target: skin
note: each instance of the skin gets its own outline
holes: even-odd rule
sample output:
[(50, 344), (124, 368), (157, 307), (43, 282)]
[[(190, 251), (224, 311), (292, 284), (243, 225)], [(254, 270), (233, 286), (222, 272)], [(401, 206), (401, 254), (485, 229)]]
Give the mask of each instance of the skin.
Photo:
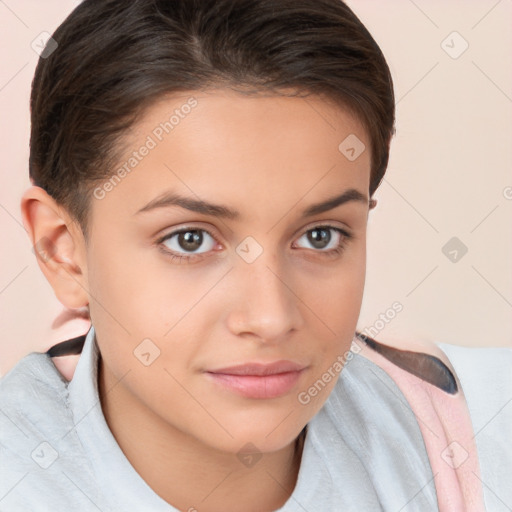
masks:
[[(22, 199), (22, 215), (33, 244), (43, 239), (53, 247), (53, 257), (37, 260), (60, 302), (75, 309), (88, 304), (101, 354), (99, 384), (102, 407), (107, 423), (128, 460), (156, 493), (180, 510), (264, 511), (277, 509), (285, 503), (295, 487), (301, 456), (295, 442), (299, 433), (324, 404), (338, 379), (333, 379), (305, 406), (296, 397), (318, 380), (350, 346), (361, 307), (366, 268), (366, 231), (369, 207), (370, 150), (350, 162), (337, 148), (349, 134), (355, 134), (369, 148), (371, 144), (359, 120), (315, 95), (306, 99), (277, 96), (250, 97), (225, 89), (164, 98), (149, 109), (126, 136), (122, 163), (147, 140), (148, 135), (192, 94), (199, 104), (122, 180), (102, 199), (92, 199), (90, 214), (91, 230), (88, 243), (71, 216), (39, 187), (28, 188)], [(210, 381), (203, 371), (252, 361), (269, 362), (286, 358), (308, 366), (290, 393), (273, 399), (246, 399)], [(167, 190), (238, 209), (242, 220), (222, 219), (173, 206), (136, 214), (139, 209)], [(350, 188), (360, 191), (367, 200), (348, 202), (329, 211), (301, 220), (302, 209), (337, 195)], [(178, 243), (178, 236), (159, 244), (158, 238), (184, 227), (207, 230), (197, 248), (188, 250)], [(329, 229), (330, 241), (316, 247), (306, 234), (326, 223), (350, 232), (350, 240)], [(235, 250), (248, 235), (255, 239), (264, 252), (249, 264)], [(161, 354), (147, 367), (132, 352), (148, 337)], [(258, 462), (248, 468), (236, 454), (249, 442), (263, 455)], [(197, 254), (195, 261), (172, 260), (164, 249), (183, 255)], [(339, 255), (325, 255), (341, 242), (345, 247)]]

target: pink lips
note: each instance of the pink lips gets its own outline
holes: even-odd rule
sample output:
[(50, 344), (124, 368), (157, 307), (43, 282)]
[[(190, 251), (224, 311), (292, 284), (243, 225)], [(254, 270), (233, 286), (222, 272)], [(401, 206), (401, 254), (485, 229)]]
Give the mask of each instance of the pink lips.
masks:
[(269, 364), (251, 363), (225, 368), (218, 369), (206, 372), (207, 375), (217, 383), (245, 397), (250, 398), (267, 399), (279, 397), (289, 392), (297, 383), (305, 367), (296, 363), (282, 360)]

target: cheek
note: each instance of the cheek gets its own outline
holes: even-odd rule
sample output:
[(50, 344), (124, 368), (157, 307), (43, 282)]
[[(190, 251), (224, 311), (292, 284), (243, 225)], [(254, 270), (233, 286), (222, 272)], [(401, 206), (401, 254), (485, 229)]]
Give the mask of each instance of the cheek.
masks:
[(150, 258), (144, 259), (144, 254), (127, 244), (123, 244), (115, 239), (108, 242), (108, 238), (115, 237), (113, 232), (110, 236), (106, 235), (101, 238), (90, 253), (88, 262), (89, 270), (88, 277), (91, 297), (91, 301), (97, 301), (101, 315), (109, 313), (129, 330), (139, 324), (141, 319), (149, 317), (155, 314), (156, 308), (164, 297), (172, 297), (173, 293), (172, 282), (165, 282), (165, 275), (156, 268), (156, 262)]
[(137, 261), (115, 244), (110, 244), (96, 245), (97, 251), (91, 251), (89, 258), (89, 283), (91, 320), (95, 328), (101, 351), (105, 359), (113, 369), (117, 369), (118, 377), (136, 361), (132, 351), (145, 339), (161, 335), (161, 328), (155, 328), (155, 310), (150, 301), (152, 284), (148, 280), (147, 273), (139, 271)]
[(302, 285), (306, 295), (315, 306), (314, 310), (336, 333), (346, 325), (350, 330), (352, 323), (356, 323), (360, 310), (364, 291), (366, 267), (366, 259), (365, 244), (361, 243), (345, 254), (339, 264), (323, 271), (315, 283), (309, 276)]
[(323, 333), (324, 342), (319, 349), (323, 357), (330, 360), (349, 349), (356, 329), (360, 313), (364, 290), (366, 266), (365, 259), (365, 247), (363, 246), (351, 252), (350, 256), (336, 269), (332, 273), (328, 279), (324, 278), (316, 288), (309, 283), (305, 298), (306, 303), (315, 304), (312, 308), (314, 315), (318, 317), (323, 327), (319, 327)]
[(89, 280), (91, 301), (90, 302), (91, 318), (95, 327), (103, 356), (118, 378), (129, 369), (134, 370), (134, 375), (146, 370), (136, 358), (136, 354), (143, 345), (151, 352), (158, 353), (158, 358), (150, 365), (153, 369), (162, 364), (170, 364), (174, 361), (181, 361), (185, 365), (195, 349), (195, 343), (183, 344), (183, 339), (201, 339), (205, 337), (193, 334), (198, 325), (197, 316), (204, 308), (201, 304), (194, 306), (211, 285), (208, 281), (193, 276), (177, 267), (165, 266), (165, 261), (158, 257), (147, 258), (144, 262), (140, 253), (125, 251), (123, 259), (118, 257), (119, 249), (109, 251), (105, 247), (91, 256)]

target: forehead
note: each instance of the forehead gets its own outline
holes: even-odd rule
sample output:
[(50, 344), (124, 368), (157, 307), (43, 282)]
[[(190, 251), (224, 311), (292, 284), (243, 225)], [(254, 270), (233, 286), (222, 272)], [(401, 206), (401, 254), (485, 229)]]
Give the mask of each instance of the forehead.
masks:
[(100, 202), (93, 199), (93, 208), (105, 208), (109, 205), (126, 215), (132, 215), (150, 201), (168, 191), (229, 205), (243, 213), (249, 210), (256, 215), (261, 208), (276, 213), (280, 207), (301, 203), (299, 208), (352, 187), (367, 195), (370, 175), (370, 142), (361, 122), (347, 111), (319, 97), (248, 96), (231, 90), (221, 90), (193, 92), (165, 97), (146, 110), (124, 140), (122, 156), (105, 181), (102, 190), (108, 190)]

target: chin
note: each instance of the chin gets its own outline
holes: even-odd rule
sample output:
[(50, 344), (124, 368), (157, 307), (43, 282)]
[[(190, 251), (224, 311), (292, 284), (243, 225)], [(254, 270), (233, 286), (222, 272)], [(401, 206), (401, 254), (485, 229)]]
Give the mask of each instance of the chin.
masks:
[[(237, 455), (241, 452), (252, 451), (256, 453), (269, 453), (276, 452), (285, 448), (295, 441), (303, 427), (298, 427), (293, 430), (285, 430), (278, 424), (283, 420), (281, 419), (272, 423), (257, 426), (253, 425), (253, 428), (235, 431), (227, 428), (233, 437), (226, 435), (219, 439), (215, 447), (221, 451), (232, 453)], [(207, 442), (212, 445), (211, 437)]]

